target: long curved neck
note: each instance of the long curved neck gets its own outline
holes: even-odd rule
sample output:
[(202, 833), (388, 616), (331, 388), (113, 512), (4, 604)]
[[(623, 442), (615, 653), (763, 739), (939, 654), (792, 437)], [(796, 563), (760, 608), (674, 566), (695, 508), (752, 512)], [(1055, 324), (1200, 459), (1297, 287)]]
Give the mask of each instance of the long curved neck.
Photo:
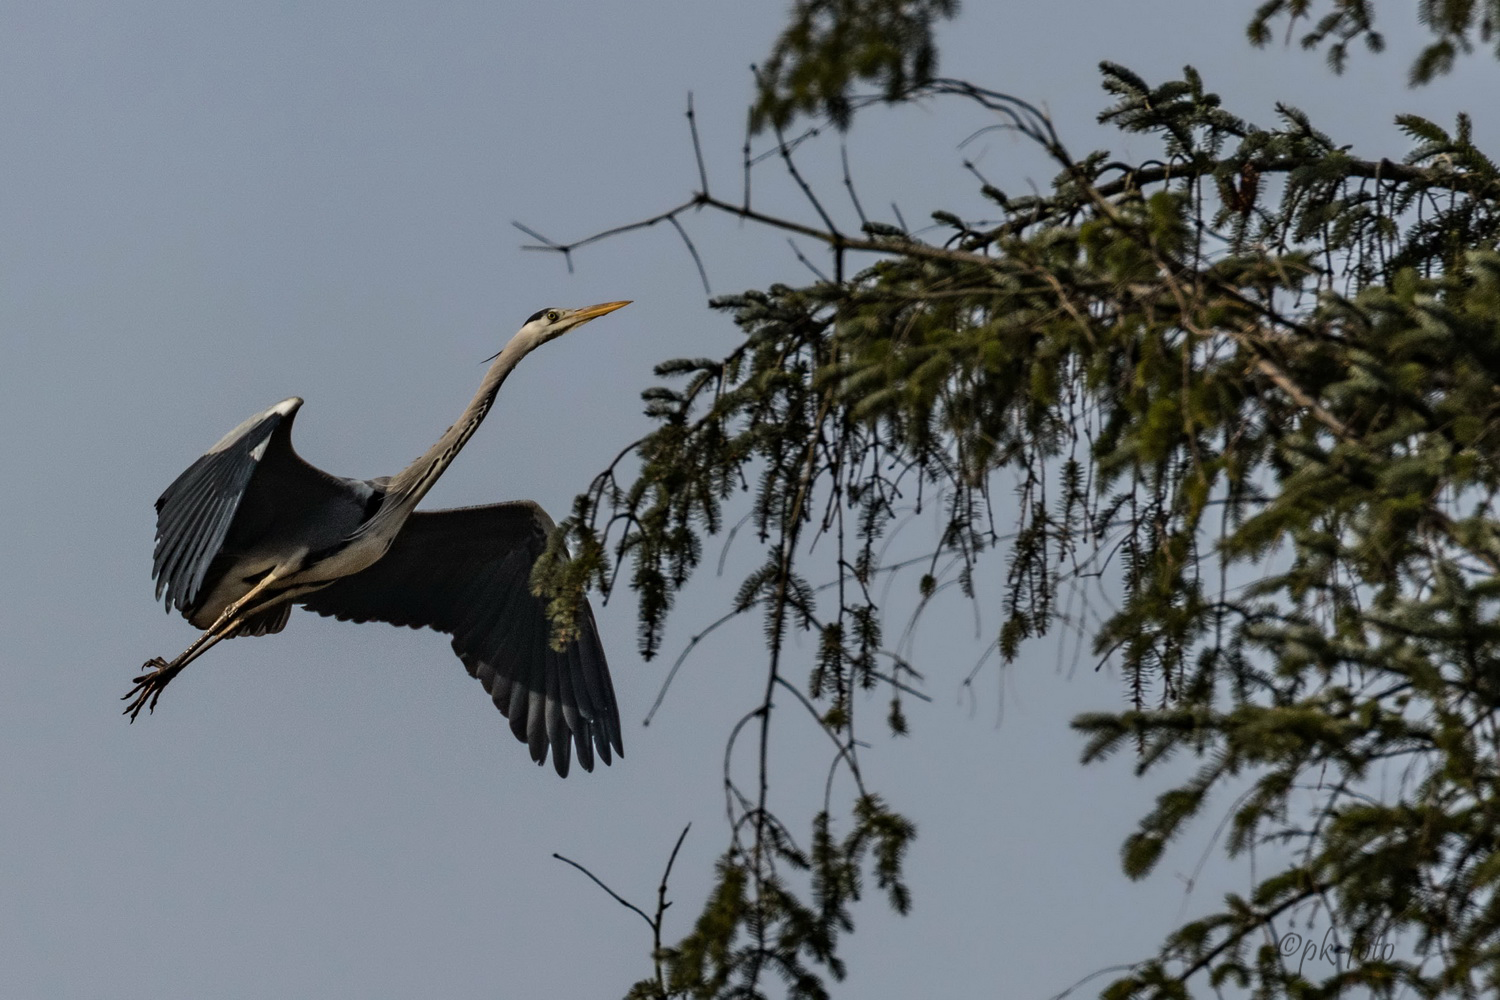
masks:
[(387, 533), (391, 538), (477, 429), (489, 411), (502, 384), (519, 362), (537, 343), (518, 333), (499, 353), (485, 375), (476, 393), (461, 415), (428, 450), (389, 481), (386, 500), (360, 531)]

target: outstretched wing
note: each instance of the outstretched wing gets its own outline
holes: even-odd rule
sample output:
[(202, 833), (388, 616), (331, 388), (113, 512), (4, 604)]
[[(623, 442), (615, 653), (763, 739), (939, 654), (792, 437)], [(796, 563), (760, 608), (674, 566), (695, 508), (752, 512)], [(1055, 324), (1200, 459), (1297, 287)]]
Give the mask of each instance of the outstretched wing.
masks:
[(288, 441), (291, 422), (303, 400), (294, 396), (241, 423), (181, 474), (156, 501), (157, 523), (153, 571), (158, 599), (165, 593), (167, 606), (187, 612), (200, 591), (209, 567), (222, 546), (242, 500), (278, 429), (285, 427), (280, 439)]
[[(379, 505), (384, 492), (379, 481), (363, 482), (333, 476), (304, 461), (292, 446), (290, 437), (294, 416), (304, 401), (294, 396), (245, 421), (225, 436), (172, 483), (156, 503), (158, 514), (153, 575), (157, 581), (156, 595), (191, 618), (199, 602), (244, 553), (279, 543), (290, 550), (301, 547), (314, 550), (339, 544)], [(280, 630), (286, 616), (271, 614), (247, 623), (238, 634), (263, 634)]]
[(360, 622), (375, 620), (411, 627), (430, 627), (453, 636), (451, 645), (473, 677), (478, 678), (538, 764), (544, 762), (550, 745), (557, 774), (567, 776), (572, 741), (584, 770), (593, 770), (594, 750), (609, 765), (612, 751), (623, 755), (618, 710), (604, 654), (590, 607), (582, 608), (580, 635), (561, 651), (550, 648), (551, 627), (544, 601), (530, 591), (531, 570), (555, 525), (534, 502), (512, 503), (411, 514), (386, 554), (370, 567), (301, 598), (305, 607), (320, 614)]

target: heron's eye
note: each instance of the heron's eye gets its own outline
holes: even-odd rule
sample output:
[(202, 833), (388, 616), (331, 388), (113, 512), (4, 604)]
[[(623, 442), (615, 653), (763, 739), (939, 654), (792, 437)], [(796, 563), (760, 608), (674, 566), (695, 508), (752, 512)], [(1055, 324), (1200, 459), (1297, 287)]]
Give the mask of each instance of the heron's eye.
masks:
[(548, 322), (555, 323), (561, 318), (560, 313), (556, 310), (548, 310), (546, 313), (546, 318)]

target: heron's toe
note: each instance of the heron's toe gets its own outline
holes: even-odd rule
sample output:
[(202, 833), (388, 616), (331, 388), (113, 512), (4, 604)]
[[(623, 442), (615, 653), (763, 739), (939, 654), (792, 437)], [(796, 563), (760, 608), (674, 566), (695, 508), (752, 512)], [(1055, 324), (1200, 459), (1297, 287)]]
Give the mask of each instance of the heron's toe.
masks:
[(139, 685), (149, 681), (161, 674), (169, 665), (165, 659), (159, 656), (145, 662), (142, 668), (144, 672), (133, 679), (133, 683)]

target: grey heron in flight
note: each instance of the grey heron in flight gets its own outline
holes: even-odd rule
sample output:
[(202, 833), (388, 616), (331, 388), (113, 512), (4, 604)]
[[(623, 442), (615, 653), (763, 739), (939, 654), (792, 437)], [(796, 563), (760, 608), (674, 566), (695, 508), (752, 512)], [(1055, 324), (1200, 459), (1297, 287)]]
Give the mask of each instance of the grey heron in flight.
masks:
[(623, 752), (617, 704), (591, 609), (581, 608), (578, 635), (561, 650), (553, 649), (545, 601), (530, 591), (531, 569), (555, 525), (539, 506), (529, 501), (417, 513), (414, 509), (487, 415), (504, 380), (528, 352), (629, 302), (617, 301), (578, 309), (547, 308), (534, 314), (495, 356), (469, 406), (430, 449), (395, 476), (361, 481), (331, 475), (304, 461), (293, 449), (289, 433), (303, 399), (291, 397), (238, 425), (180, 475), (155, 503), (158, 514), (153, 572), (157, 594), (203, 632), (176, 660), (151, 659), (124, 698), (132, 722), (144, 707), (153, 712), (163, 689), (183, 668), (222, 639), (276, 633), (286, 625), (293, 604), (342, 620), (379, 621), (446, 632), (459, 659), (482, 684), (538, 765), (550, 750), (556, 772), (566, 777), (573, 748), (585, 770), (592, 770), (596, 751), (606, 764)]

